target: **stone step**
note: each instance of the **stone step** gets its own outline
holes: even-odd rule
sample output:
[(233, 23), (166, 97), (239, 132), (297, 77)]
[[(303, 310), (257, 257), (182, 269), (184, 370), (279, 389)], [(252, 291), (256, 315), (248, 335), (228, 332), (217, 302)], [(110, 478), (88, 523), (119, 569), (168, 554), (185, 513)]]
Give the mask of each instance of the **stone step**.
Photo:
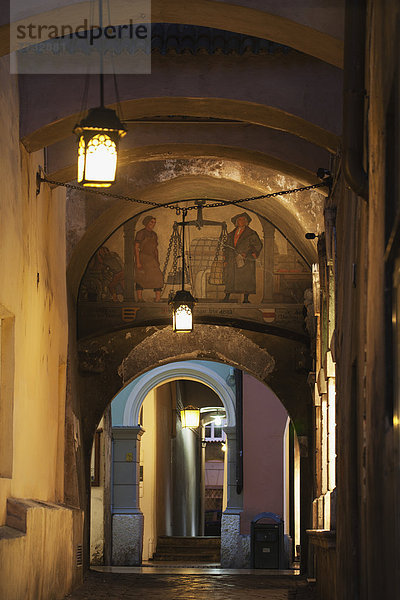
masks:
[(169, 548), (157, 547), (156, 551), (158, 554), (169, 555), (182, 554), (186, 554), (194, 556), (201, 556), (211, 554), (219, 554), (220, 550), (219, 548), (203, 548), (199, 549), (191, 548), (190, 549), (180, 546), (175, 546), (177, 547)]
[(176, 562), (220, 562), (220, 538), (215, 536), (205, 537), (162, 536), (158, 538), (156, 551), (153, 557), (154, 560)]
[(166, 546), (170, 547), (175, 546), (194, 547), (198, 548), (205, 547), (213, 547), (220, 548), (220, 537), (214, 536), (191, 537), (181, 536), (159, 536), (157, 542), (157, 546)]
[(201, 562), (208, 563), (220, 563), (220, 553), (213, 554), (201, 555), (192, 555), (187, 553), (181, 554), (169, 555), (159, 554), (156, 552), (153, 556), (153, 561), (172, 562), (184, 562), (197, 563)]
[(26, 534), (27, 511), (30, 505), (29, 501), (25, 501), (14, 498), (8, 498), (7, 503), (6, 524), (7, 526), (20, 531)]
[(24, 537), (26, 534), (23, 532), (19, 530), (9, 526), (5, 525), (6, 526), (0, 526), (0, 541), (3, 540), (15, 539), (20, 537)]
[(156, 551), (158, 554), (169, 555), (182, 554), (186, 554), (194, 556), (201, 556), (211, 554), (219, 554), (221, 549), (217, 547), (205, 548), (190, 548), (183, 546), (177, 546), (169, 547), (157, 546)]

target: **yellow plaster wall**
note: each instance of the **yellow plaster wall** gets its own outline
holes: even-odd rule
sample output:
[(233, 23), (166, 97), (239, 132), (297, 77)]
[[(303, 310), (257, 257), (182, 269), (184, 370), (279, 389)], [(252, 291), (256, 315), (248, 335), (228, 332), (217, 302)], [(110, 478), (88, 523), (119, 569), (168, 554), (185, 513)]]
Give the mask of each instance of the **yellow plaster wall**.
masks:
[(91, 511), (90, 534), (90, 560), (91, 564), (103, 564), (104, 554), (104, 485), (91, 488)]
[(171, 382), (164, 385), (160, 386), (155, 390), (157, 399), (156, 444), (156, 481), (157, 485), (156, 494), (156, 522), (157, 526), (156, 531), (157, 537), (164, 535), (172, 535), (172, 515), (173, 509), (172, 504), (173, 492), (172, 488), (171, 455), (171, 443), (173, 435), (173, 420), (175, 416), (173, 409), (173, 391), (175, 388), (175, 382)]
[[(92, 485), (90, 494), (91, 498), (90, 525), (90, 560), (91, 564), (103, 564), (104, 556), (104, 507), (105, 485), (105, 472), (104, 463), (105, 459), (104, 450), (104, 434), (101, 434), (99, 448), (100, 455), (99, 474), (99, 486)], [(92, 461), (94, 461), (95, 448), (95, 444), (92, 445)], [(103, 418), (99, 424), (99, 428), (103, 429)]]
[(61, 191), (50, 193), (44, 186), (40, 195), (36, 200), (34, 186), (31, 182), (36, 172), (36, 162), (40, 157), (28, 157), (21, 151), (23, 174), (24, 179), (21, 192), (19, 229), (12, 243), (21, 252), (16, 261), (12, 256), (0, 266), (5, 281), (12, 277), (17, 278), (15, 294), (3, 303), (15, 314), (14, 449), (13, 480), (11, 493), (15, 496), (38, 498), (45, 500), (59, 501), (63, 499), (62, 481), (63, 467), (61, 448), (64, 440), (63, 429), (65, 393), (65, 375), (67, 327), (65, 280), (64, 215), (64, 202)]
[(154, 389), (147, 395), (143, 404), (143, 427), (145, 432), (141, 439), (141, 463), (143, 467), (143, 481), (140, 485), (140, 507), (144, 516), (143, 555), (143, 560), (151, 559), (156, 550), (157, 540), (160, 535), (172, 535), (172, 486), (170, 465), (171, 461), (171, 430), (172, 426), (171, 393), (172, 384), (168, 383)]
[[(0, 307), (14, 318), (14, 378), (13, 387), (12, 464), (11, 477), (0, 477), (0, 529), (6, 522), (6, 502), (8, 497), (54, 502), (63, 502), (65, 393), (67, 348), (67, 318), (65, 272), (65, 193), (63, 189), (51, 190), (44, 185), (40, 195), (36, 197), (36, 173), (38, 164), (43, 164), (43, 152), (29, 155), (19, 142), (19, 103), (16, 77), (9, 75), (9, 63), (7, 58), (0, 60), (0, 126), (3, 142), (0, 146), (0, 237), (1, 247), (0, 274)], [(74, 574), (72, 557), (74, 550), (73, 518), (70, 510), (58, 507), (51, 509), (43, 505), (30, 513), (26, 535), (19, 537), (0, 536), (0, 598), (35, 600), (62, 597), (69, 590)]]
[(153, 552), (155, 551), (156, 537), (156, 474), (155, 470), (156, 462), (156, 406), (157, 398), (154, 388), (146, 397), (143, 403), (143, 428), (145, 431), (141, 439), (141, 458), (140, 463), (143, 467), (143, 482), (139, 484), (140, 508), (144, 516), (143, 551), (143, 560), (147, 560), (152, 557)]
[(4, 495), (54, 501), (63, 500), (63, 467), (65, 372), (67, 341), (67, 325), (65, 269), (65, 191), (59, 190), (51, 191), (43, 185), (41, 193), (37, 198), (35, 178), (38, 164), (43, 162), (42, 152), (29, 156), (18, 141), (18, 98), (15, 78), (8, 75), (8, 60), (0, 62), (0, 127), (8, 143), (0, 145), (0, 170), (2, 183), (0, 231), (1, 249), (0, 274), (0, 304), (15, 317), (15, 369), (14, 374), (13, 457), (12, 481), (0, 481), (1, 523), (4, 523)]
[(74, 560), (73, 531), (74, 512), (56, 505), (50, 506), (41, 506), (32, 502), (32, 507), (27, 510), (27, 535), (10, 539), (0, 539), (0, 599), (5, 600), (39, 600), (50, 599), (58, 600), (64, 598), (73, 585), (73, 564)]

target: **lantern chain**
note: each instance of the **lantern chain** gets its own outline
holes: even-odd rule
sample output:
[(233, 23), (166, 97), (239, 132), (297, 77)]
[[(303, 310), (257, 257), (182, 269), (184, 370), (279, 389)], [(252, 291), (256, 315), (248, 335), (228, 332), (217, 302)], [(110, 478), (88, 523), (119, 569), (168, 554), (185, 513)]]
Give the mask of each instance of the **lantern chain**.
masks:
[(177, 282), (177, 271), (178, 257), (178, 253), (180, 250), (180, 236), (177, 224), (174, 224), (174, 230), (175, 238), (174, 236), (173, 257), (172, 271), (173, 277), (173, 284), (175, 285)]
[[(124, 195), (106, 192), (101, 190), (89, 189), (78, 185), (51, 180), (38, 175), (38, 181), (57, 186), (62, 186), (73, 190), (89, 192), (93, 194), (131, 202), (160, 208), (166, 208), (174, 210), (179, 215), (184, 211), (197, 210), (197, 204), (182, 208), (175, 203), (177, 202), (160, 205), (160, 203), (155, 201), (139, 199)], [(293, 189), (283, 190), (265, 194), (229, 201), (222, 200), (211, 203), (204, 204), (202, 208), (214, 208), (222, 206), (231, 205), (235, 206), (243, 203), (256, 200), (267, 199), (317, 189), (322, 187), (326, 187), (330, 188), (332, 183), (332, 178), (328, 178), (321, 182), (311, 185)]]
[(178, 247), (179, 243), (179, 238), (178, 227), (176, 223), (174, 223), (173, 232), (170, 238), (166, 256), (163, 269), (164, 282), (171, 254), (171, 249), (173, 253), (172, 272), (173, 283), (175, 283), (177, 276)]
[(227, 226), (225, 222), (222, 225), (221, 229), (221, 233), (218, 240), (214, 261), (217, 261), (219, 257), (221, 251), (221, 247), (226, 245), (227, 239)]
[(168, 264), (171, 252), (172, 246), (174, 240), (174, 236), (173, 233), (170, 237), (165, 260), (163, 268), (163, 278), (165, 282), (165, 277)]

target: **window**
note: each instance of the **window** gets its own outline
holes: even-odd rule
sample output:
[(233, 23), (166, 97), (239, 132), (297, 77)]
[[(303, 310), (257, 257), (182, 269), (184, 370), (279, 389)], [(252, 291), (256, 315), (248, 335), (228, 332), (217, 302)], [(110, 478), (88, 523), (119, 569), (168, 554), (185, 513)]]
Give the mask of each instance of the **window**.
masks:
[(217, 426), (213, 421), (205, 426), (205, 441), (210, 442), (218, 442), (223, 441), (227, 438), (222, 428), (226, 425), (226, 420), (222, 420), (222, 424)]

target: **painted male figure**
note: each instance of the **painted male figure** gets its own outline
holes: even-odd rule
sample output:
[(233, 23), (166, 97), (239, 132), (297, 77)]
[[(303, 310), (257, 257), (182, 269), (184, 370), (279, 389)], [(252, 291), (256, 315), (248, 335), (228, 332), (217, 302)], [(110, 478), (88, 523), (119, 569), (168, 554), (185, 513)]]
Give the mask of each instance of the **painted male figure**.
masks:
[(244, 293), (243, 303), (249, 303), (249, 294), (256, 294), (256, 260), (260, 253), (262, 248), (262, 243), (256, 231), (250, 228), (251, 217), (246, 213), (241, 213), (234, 216), (231, 220), (236, 228), (228, 234), (224, 250), (225, 258), (224, 266), (225, 268), (225, 296), (222, 302), (228, 302), (231, 293)]

